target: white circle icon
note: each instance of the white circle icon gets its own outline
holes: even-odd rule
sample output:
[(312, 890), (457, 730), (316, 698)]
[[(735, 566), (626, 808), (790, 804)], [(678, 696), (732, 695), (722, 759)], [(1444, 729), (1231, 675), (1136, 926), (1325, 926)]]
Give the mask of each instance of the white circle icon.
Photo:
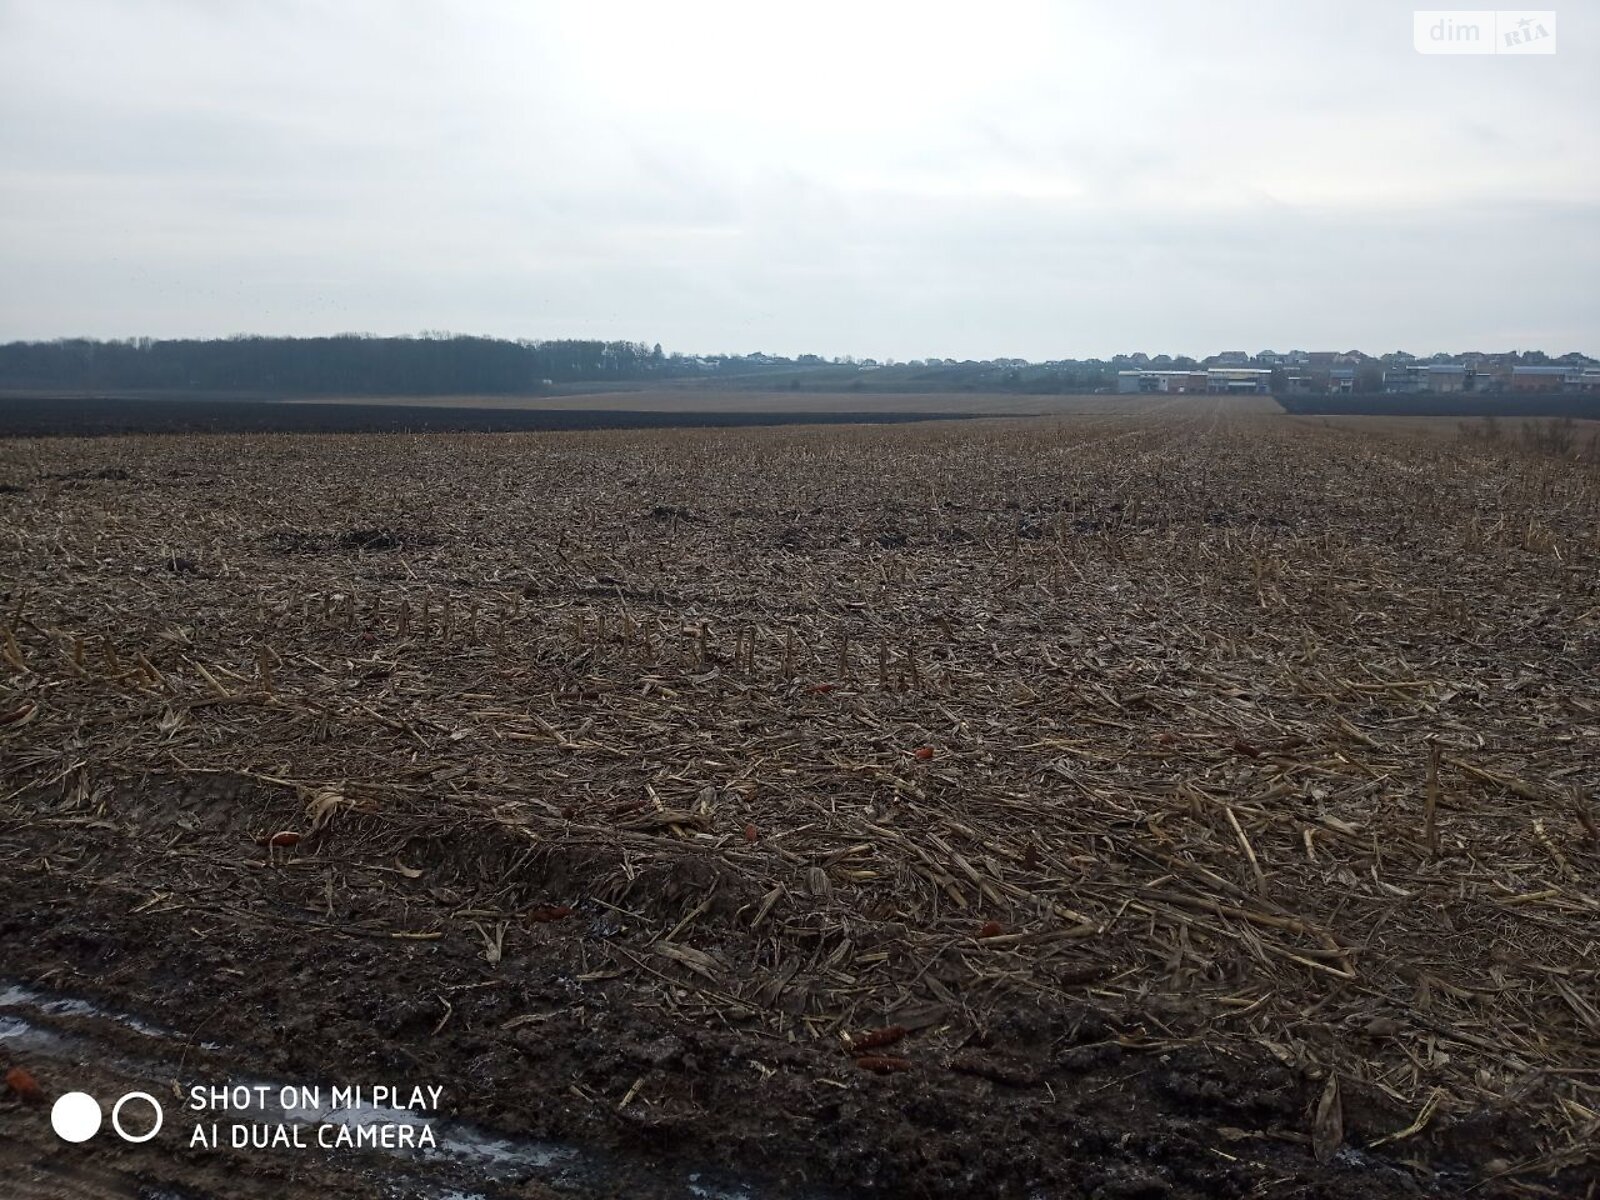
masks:
[[(111, 1123), (117, 1134), (126, 1141), (132, 1143), (142, 1143), (150, 1140), (158, 1134), (163, 1124), (164, 1114), (162, 1107), (156, 1099), (148, 1093), (136, 1091), (125, 1094), (117, 1101), (112, 1110)], [(121, 1123), (122, 1108), (131, 1100), (144, 1100), (154, 1109), (154, 1123), (148, 1131), (142, 1134), (131, 1134), (124, 1129)], [(96, 1113), (96, 1124), (98, 1125), (98, 1107)]]
[(83, 1092), (69, 1092), (60, 1096), (54, 1103), (51, 1113), (51, 1124), (57, 1135), (65, 1141), (75, 1143), (85, 1142), (97, 1134), (102, 1122), (102, 1113), (99, 1105), (93, 1096)]

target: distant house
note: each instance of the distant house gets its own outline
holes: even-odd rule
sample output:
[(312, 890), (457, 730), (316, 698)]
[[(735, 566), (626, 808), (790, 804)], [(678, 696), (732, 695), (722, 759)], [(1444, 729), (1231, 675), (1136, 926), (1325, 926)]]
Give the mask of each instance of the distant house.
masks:
[(1493, 381), (1489, 371), (1479, 371), (1462, 363), (1414, 363), (1408, 365), (1388, 368), (1384, 373), (1384, 390), (1389, 393), (1424, 392), (1443, 394), (1482, 390)]
[(1486, 363), (1476, 368), (1474, 390), (1481, 392), (1503, 392), (1509, 388), (1511, 380), (1511, 368), (1508, 366)]
[(1453, 363), (1431, 363), (1422, 368), (1425, 390), (1435, 393), (1453, 393), (1472, 390), (1471, 384), (1475, 377), (1473, 372), (1463, 364)]
[(1512, 368), (1510, 382), (1511, 390), (1521, 392), (1537, 391), (1592, 392), (1600, 391), (1600, 367), (1573, 365), (1558, 366), (1516, 366)]
[(1246, 366), (1252, 361), (1248, 352), (1239, 350), (1220, 352), (1207, 361), (1212, 365), (1223, 367), (1235, 366), (1240, 367)]
[(1356, 371), (1354, 367), (1333, 367), (1329, 370), (1328, 388), (1331, 393), (1340, 394), (1349, 394), (1354, 392)]
[(1117, 392), (1124, 394), (1179, 393), (1203, 393), (1207, 391), (1208, 372), (1202, 371), (1170, 370), (1120, 370), (1118, 374)]
[(1383, 373), (1383, 389), (1386, 394), (1408, 394), (1423, 391), (1423, 381), (1420, 374), (1416, 369), (1403, 366), (1386, 368)]
[(1271, 371), (1267, 369), (1217, 367), (1206, 370), (1206, 392), (1214, 394), (1264, 394), (1271, 391)]
[(1431, 393), (1442, 394), (1498, 390), (1500, 384), (1493, 370), (1475, 368), (1462, 363), (1411, 363), (1391, 365), (1383, 371), (1383, 391), (1388, 394)]

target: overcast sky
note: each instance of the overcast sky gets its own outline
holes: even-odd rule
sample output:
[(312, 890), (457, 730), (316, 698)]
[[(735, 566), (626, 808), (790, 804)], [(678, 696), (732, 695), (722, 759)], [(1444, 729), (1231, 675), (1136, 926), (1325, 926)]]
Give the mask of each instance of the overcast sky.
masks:
[(647, 3), (135, 2), (0, 0), (0, 337), (452, 332), (640, 339), (684, 351), (1033, 358), (1232, 349), (1600, 350), (1600, 4), (1559, 8), (1555, 56), (1421, 56), (1412, 47), (1412, 7), (1381, 0), (905, 4), (652, 1)]

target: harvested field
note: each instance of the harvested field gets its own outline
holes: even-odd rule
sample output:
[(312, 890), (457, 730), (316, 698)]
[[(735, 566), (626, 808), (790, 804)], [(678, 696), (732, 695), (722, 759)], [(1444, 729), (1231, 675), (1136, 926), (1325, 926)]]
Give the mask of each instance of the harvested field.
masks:
[[(787, 415), (824, 417), (905, 414), (924, 419), (930, 416), (1089, 415), (1129, 415), (1159, 411), (1172, 405), (1175, 395), (981, 393), (954, 391), (920, 393), (770, 389), (761, 390), (682, 384), (675, 386), (642, 386), (633, 390), (579, 392), (529, 396), (397, 397), (339, 398), (338, 403), (389, 406), (449, 405), (461, 407), (589, 413), (592, 420), (607, 412), (721, 414), (729, 415), (781, 413)], [(1269, 396), (1233, 398), (1239, 411), (1282, 412), (1279, 404)], [(324, 404), (327, 399), (291, 400), (296, 404)]]
[[(527, 432), (856, 423), (890, 423), (1020, 415), (1149, 415), (1172, 407), (1173, 396), (972, 394), (968, 393), (907, 394), (759, 392), (665, 387), (628, 392), (526, 396), (405, 396), (292, 399), (254, 395), (88, 395), (0, 393), (0, 437), (96, 436), (165, 433), (190, 435), (214, 433), (366, 433)], [(1275, 400), (1265, 396), (1232, 401), (1243, 411), (1281, 412)]]
[[(1487, 427), (1495, 428), (1500, 444), (1493, 448), (1503, 452), (1514, 451), (1527, 441), (1529, 432), (1567, 424), (1564, 419), (1502, 414), (1494, 418), (1492, 427), (1482, 417), (1472, 418), (1401, 416), (1296, 416), (1292, 420), (1307, 425), (1318, 425), (1379, 438), (1408, 437), (1452, 440), (1482, 438)], [(1584, 459), (1600, 459), (1600, 420), (1574, 420), (1570, 422), (1572, 456)]]
[[(21, 1195), (1233, 1197), (1595, 1196), (1600, 1115), (1600, 476), (1591, 467), (1446, 439), (1386, 438), (1198, 398), (1136, 413), (876, 427), (409, 436), (229, 435), (0, 442), (0, 1056), (53, 1094), (138, 1087), (173, 1100), (160, 1138), (64, 1148), (22, 1086), (0, 1096), (0, 1164)], [(444, 1089), (441, 1155), (191, 1148), (175, 1085), (237, 1081), (436, 1084)]]
[(1419, 417), (1471, 419), (1493, 416), (1503, 419), (1542, 418), (1600, 419), (1600, 397), (1591, 393), (1547, 392), (1504, 392), (1499, 393), (1308, 395), (1286, 395), (1280, 400), (1284, 409), (1298, 414), (1361, 415), (1384, 417)]
[(97, 436), (161, 433), (189, 435), (221, 433), (409, 433), (561, 431), (682, 427), (686, 428), (894, 422), (970, 416), (947, 405), (932, 413), (897, 407), (851, 411), (834, 408), (793, 409), (774, 404), (717, 406), (701, 411), (669, 404), (631, 410), (618, 407), (536, 407), (526, 402), (491, 404), (478, 397), (431, 397), (404, 402), (393, 399), (290, 401), (243, 398), (104, 397), (0, 395), (0, 437)]

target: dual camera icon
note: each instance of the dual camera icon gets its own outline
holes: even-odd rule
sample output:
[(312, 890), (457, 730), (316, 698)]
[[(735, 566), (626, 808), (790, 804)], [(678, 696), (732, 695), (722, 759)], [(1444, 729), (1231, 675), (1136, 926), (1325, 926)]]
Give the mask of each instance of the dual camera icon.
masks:
[[(113, 1129), (124, 1141), (135, 1144), (150, 1141), (160, 1132), (164, 1118), (163, 1108), (151, 1094), (134, 1090), (121, 1096), (112, 1107), (110, 1120)], [(72, 1143), (82, 1143), (92, 1138), (101, 1129), (103, 1114), (99, 1102), (90, 1094), (83, 1092), (67, 1092), (54, 1102), (51, 1113), (52, 1128), (62, 1140)], [(153, 1117), (145, 1129), (142, 1108), (147, 1105)], [(131, 1103), (135, 1105), (129, 1116), (130, 1129), (124, 1126), (124, 1111)]]

